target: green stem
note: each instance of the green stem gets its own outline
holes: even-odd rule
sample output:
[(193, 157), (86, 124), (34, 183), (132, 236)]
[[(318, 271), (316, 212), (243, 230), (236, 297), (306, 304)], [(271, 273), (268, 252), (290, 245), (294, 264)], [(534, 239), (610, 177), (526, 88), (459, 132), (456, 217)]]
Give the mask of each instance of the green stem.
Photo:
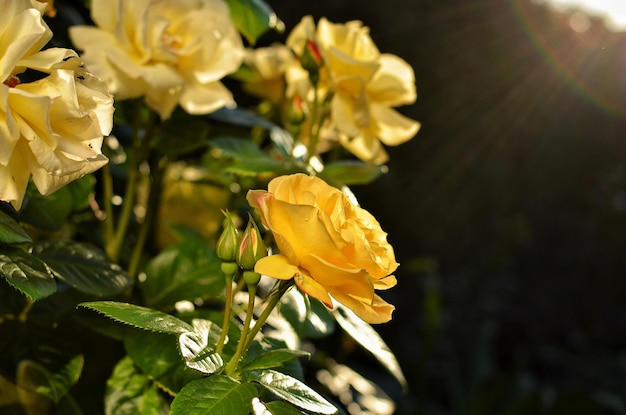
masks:
[(313, 101), (311, 113), (311, 118), (309, 126), (309, 141), (307, 149), (306, 161), (308, 162), (310, 158), (314, 156), (316, 152), (316, 148), (319, 140), (319, 136), (321, 128), (319, 124), (318, 128), (314, 128), (317, 123), (319, 102), (318, 89), (316, 84), (314, 84), (313, 87), (314, 96)]
[[(112, 201), (113, 195), (113, 182), (111, 168), (110, 164), (108, 163), (102, 168), (103, 192), (103, 200), (105, 216), (103, 223), (103, 230), (106, 248), (108, 248), (112, 242), (114, 235), (114, 218)], [(110, 258), (110, 252), (106, 252), (108, 253)]]
[(249, 290), (248, 307), (247, 305), (246, 315), (240, 338), (237, 347), (236, 351), (227, 365), (225, 369), (225, 375), (232, 376), (243, 354), (248, 348), (244, 347), (252, 319), (256, 294), (256, 284), (248, 286)]
[(139, 176), (139, 167), (143, 161), (147, 160), (147, 155), (149, 148), (149, 143), (156, 116), (152, 111), (149, 120), (146, 121), (143, 137), (142, 134), (141, 107), (137, 105), (137, 111), (129, 155), (129, 173), (124, 196), (122, 209), (117, 226), (112, 239), (107, 244), (106, 251), (110, 259), (114, 262), (118, 262), (124, 241), (127, 233), (135, 203), (135, 199)]
[(137, 238), (131, 256), (128, 268), (128, 272), (131, 277), (135, 277), (137, 273), (146, 241), (154, 223), (154, 218), (156, 211), (161, 193), (161, 187), (166, 169), (169, 161), (167, 157), (163, 156), (158, 161), (154, 167), (154, 171), (151, 182), (144, 220), (141, 224)]
[[(249, 308), (246, 318), (247, 324), (244, 322), (244, 328), (240, 337), (237, 351), (227, 365), (225, 370), (227, 375), (232, 376), (242, 355), (248, 350), (254, 339), (264, 325), (269, 316), (284, 294), (294, 283), (293, 279), (280, 281), (277, 289), (270, 294), (269, 300), (265, 308), (257, 320), (254, 326), (248, 331), (246, 328), (249, 324), (249, 318), (251, 320), (252, 310)], [(251, 295), (252, 303), (255, 298)]]
[(225, 295), (224, 316), (221, 333), (217, 344), (216, 351), (217, 353), (221, 353), (224, 347), (227, 334), (228, 334), (232, 310), (232, 299), (234, 294), (232, 285), (234, 274), (229, 274), (231, 275), (226, 275), (226, 284)]

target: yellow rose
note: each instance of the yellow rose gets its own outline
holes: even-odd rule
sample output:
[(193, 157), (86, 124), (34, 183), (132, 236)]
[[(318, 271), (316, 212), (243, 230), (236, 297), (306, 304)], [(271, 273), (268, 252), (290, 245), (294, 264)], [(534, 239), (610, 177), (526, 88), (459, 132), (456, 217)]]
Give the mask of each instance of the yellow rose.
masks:
[[(82, 62), (75, 52), (67, 49), (53, 48), (39, 51), (53, 37), (41, 14), (46, 5), (35, 1), (0, 0), (0, 9), (4, 11), (0, 16), (0, 78), (3, 82), (0, 88), (0, 200), (10, 201), (17, 209), (21, 206), (26, 187), (30, 176), (40, 192), (45, 195), (52, 193), (67, 183), (99, 168), (108, 161), (101, 153), (103, 136), (109, 133), (112, 127), (113, 101), (104, 84), (82, 68)], [(41, 78), (32, 82), (22, 82), (20, 77), (27, 68), (43, 74)]]
[[(407, 62), (393, 54), (381, 54), (369, 34), (369, 29), (356, 20), (342, 24), (335, 24), (322, 17), (316, 28), (311, 16), (305, 16), (288, 37), (286, 44), (295, 51), (296, 55), (301, 56), (307, 41), (314, 41), (325, 62), (320, 70), (319, 95), (331, 97), (330, 108), (330, 128), (335, 130), (342, 145), (362, 160), (378, 164), (384, 163), (388, 157), (381, 143), (392, 146), (406, 142), (418, 132), (420, 124), (400, 114), (393, 107), (414, 103), (416, 99), (415, 78), (413, 70)], [(286, 73), (290, 92), (311, 98), (311, 88), (306, 71), (293, 65)]]
[(375, 289), (386, 289), (396, 285), (396, 279), (391, 274), (397, 267), (393, 250), (379, 224), (373, 216), (363, 209), (351, 203), (347, 196), (318, 178), (301, 174), (274, 178), (269, 184), (268, 191), (252, 190), (248, 192), (247, 198), (251, 206), (257, 209), (263, 223), (272, 233), (280, 253), (260, 259), (255, 266), (256, 272), (275, 278), (285, 280), (293, 278), (300, 290), (332, 307), (333, 299), (349, 308), (365, 321), (371, 323), (381, 323), (389, 321), (394, 307), (375, 294)]
[(91, 16), (98, 27), (78, 26), (70, 28), (70, 36), (74, 44), (84, 51), (83, 58), (88, 68), (97, 76), (105, 81), (114, 97), (120, 100), (144, 96), (147, 104), (164, 118), (168, 118), (178, 103), (190, 114), (204, 114), (234, 103), (231, 92), (219, 81), (225, 76), (237, 70), (241, 63), (244, 51), (241, 38), (231, 20), (227, 4), (222, 0), (92, 0)]

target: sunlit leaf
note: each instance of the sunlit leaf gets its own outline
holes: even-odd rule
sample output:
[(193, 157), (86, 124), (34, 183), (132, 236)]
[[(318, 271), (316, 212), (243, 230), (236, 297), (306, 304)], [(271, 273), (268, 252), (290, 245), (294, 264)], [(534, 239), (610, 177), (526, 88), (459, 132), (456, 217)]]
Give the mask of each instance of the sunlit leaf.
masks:
[(112, 374), (107, 381), (105, 397), (104, 396), (105, 411), (105, 415), (167, 415), (169, 412), (169, 406), (152, 381), (144, 374), (138, 372), (133, 363), (133, 360), (128, 357), (124, 357), (115, 367)]
[(302, 415), (303, 413), (292, 405), (282, 401), (274, 401), (264, 404), (271, 415)]
[(10, 216), (4, 212), (0, 211), (0, 244), (13, 244), (30, 243), (33, 241), (30, 237), (22, 227)]
[(18, 386), (27, 390), (36, 392), (47, 397), (57, 403), (67, 394), (69, 390), (78, 380), (81, 374), (84, 360), (82, 355), (78, 355), (71, 359), (59, 370), (53, 373), (40, 364), (33, 361), (27, 360), (21, 361), (18, 366), (16, 379)]
[(185, 332), (179, 336), (179, 346), (186, 365), (191, 368), (205, 374), (212, 374), (223, 368), (223, 361), (221, 356), (215, 352), (215, 346), (219, 340), (221, 331), (220, 327), (208, 320), (195, 319), (191, 321), (195, 331), (191, 332)]
[(237, 28), (246, 38), (250, 44), (254, 45), (259, 37), (269, 29), (273, 29), (281, 32), (284, 28), (284, 24), (278, 19), (276, 15), (264, 1), (260, 0), (226, 0), (229, 6), (232, 20)]
[(255, 177), (261, 175), (269, 175), (281, 170), (282, 162), (280, 161), (269, 158), (260, 158), (256, 159), (241, 159), (228, 166), (227, 171), (242, 176)]
[(140, 284), (147, 305), (154, 307), (170, 306), (181, 300), (193, 301), (199, 298), (217, 297), (222, 294), (226, 282), (220, 267), (220, 261), (208, 244), (200, 239), (188, 239), (183, 242), (170, 246), (150, 261), (146, 268), (146, 280)]
[(334, 331), (335, 325), (335, 321), (330, 311), (319, 301), (304, 295), (298, 290), (291, 290), (285, 294), (281, 300), (281, 313), (294, 329), (299, 336), (303, 338), (315, 338), (327, 336)]
[(356, 412), (366, 414), (389, 415), (393, 414), (396, 408), (392, 399), (378, 386), (362, 376), (357, 372), (347, 366), (339, 364), (327, 357), (325, 364), (326, 368), (318, 371), (316, 375), (316, 379), (327, 388), (332, 394), (341, 398), (342, 404), (350, 408), (354, 408)]
[(254, 373), (251, 378), (265, 387), (279, 397), (305, 410), (321, 414), (335, 414), (339, 411), (333, 405), (315, 391), (299, 380), (285, 374), (272, 370), (265, 370)]
[(124, 344), (127, 353), (132, 359), (135, 364), (147, 375), (156, 382), (158, 386), (171, 395), (175, 395), (179, 391), (189, 382), (202, 376), (202, 374), (194, 370), (190, 370), (185, 364), (182, 359), (177, 344), (177, 340), (172, 336), (166, 334), (141, 331), (134, 331), (127, 335)]
[(182, 389), (176, 396), (171, 405), (171, 415), (248, 415), (252, 408), (252, 399), (257, 396), (257, 391), (254, 385), (247, 383), (240, 383), (228, 377), (220, 375), (211, 375), (191, 382)]
[(56, 283), (51, 272), (44, 262), (32, 255), (16, 247), (5, 247), (0, 254), (0, 274), (10, 285), (34, 301), (44, 298), (56, 292)]
[(108, 301), (100, 301), (98, 302), (90, 302), (78, 304), (79, 306), (91, 309), (117, 321), (139, 328), (149, 331), (170, 334), (181, 334), (188, 331), (194, 330), (189, 324), (171, 315), (155, 310), (148, 308), (127, 303)]
[(248, 139), (237, 137), (225, 137), (218, 137), (211, 140), (210, 145), (212, 149), (212, 154), (217, 157), (226, 156), (235, 159), (267, 158), (269, 156)]
[(339, 183), (345, 185), (359, 185), (371, 183), (387, 171), (387, 167), (353, 160), (343, 160), (332, 162), (325, 165), (323, 170), (320, 174), (321, 177), (330, 182)]
[(407, 381), (395, 356), (377, 332), (370, 325), (359, 318), (351, 310), (339, 304), (337, 308), (333, 313), (339, 325), (359, 344), (374, 355), (379, 362), (398, 380), (403, 387), (407, 388)]
[(57, 277), (73, 288), (85, 293), (98, 296), (112, 296), (122, 292), (132, 285), (133, 281), (121, 267), (108, 259), (103, 251), (92, 245), (73, 241), (57, 240), (49, 240), (36, 243), (33, 247), (33, 254), (43, 260)]
[(278, 367), (287, 362), (302, 357), (310, 357), (310, 353), (301, 350), (281, 349), (274, 349), (276, 350), (271, 350), (264, 353), (259, 356), (251, 362), (245, 365), (241, 370), (244, 371), (264, 369), (268, 369)]

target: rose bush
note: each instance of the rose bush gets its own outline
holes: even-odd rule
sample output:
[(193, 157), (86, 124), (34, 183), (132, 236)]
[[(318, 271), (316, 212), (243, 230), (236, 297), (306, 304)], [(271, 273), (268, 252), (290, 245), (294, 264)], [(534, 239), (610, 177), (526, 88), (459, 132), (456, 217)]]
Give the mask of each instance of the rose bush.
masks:
[(225, 76), (237, 70), (241, 63), (244, 51), (241, 37), (231, 21), (228, 5), (222, 0), (93, 0), (91, 10), (92, 17), (97, 26), (76, 26), (71, 28), (70, 35), (74, 44), (84, 51), (83, 59), (90, 70), (105, 81), (116, 99), (121, 100), (144, 96), (148, 105), (164, 119), (169, 117), (178, 103), (190, 114), (205, 114), (233, 103), (232, 93), (219, 81)]
[[(330, 100), (330, 122), (323, 128), (327, 130), (321, 133), (327, 137), (334, 137), (347, 149), (360, 159), (377, 164), (386, 162), (388, 157), (381, 143), (392, 146), (401, 144), (412, 138), (419, 131), (419, 123), (402, 115), (393, 108), (399, 106), (414, 103), (416, 99), (415, 78), (413, 69), (406, 61), (392, 54), (381, 54), (369, 34), (369, 29), (356, 20), (342, 24), (335, 24), (322, 17), (316, 26), (311, 16), (305, 16), (289, 35), (286, 44), (299, 56), (303, 56), (306, 47), (313, 42), (323, 61), (319, 70), (319, 80), (316, 87), (321, 101)], [(310, 103), (313, 95), (309, 72), (299, 65), (291, 65), (286, 72), (288, 94), (306, 97)]]
[(263, 223), (273, 234), (280, 253), (259, 259), (254, 271), (274, 278), (285, 280), (293, 278), (297, 286), (305, 293), (320, 300), (330, 308), (333, 304), (333, 299), (349, 308), (365, 321), (371, 323), (382, 323), (390, 320), (394, 307), (375, 294), (375, 289), (386, 289), (396, 285), (396, 278), (390, 274), (397, 268), (393, 249), (386, 239), (386, 234), (372, 215), (365, 210), (353, 204), (345, 194), (316, 177), (298, 174), (274, 178), (268, 185), (268, 191), (252, 190), (248, 192), (247, 200), (258, 212)]
[[(0, 200), (10, 201), (17, 209), (21, 206), (30, 175), (41, 194), (47, 195), (76, 179), (99, 168), (107, 162), (107, 158), (101, 154), (103, 136), (109, 133), (112, 127), (113, 101), (104, 84), (83, 69), (81, 61), (74, 51), (60, 48), (40, 49), (52, 38), (52, 33), (41, 17), (46, 5), (31, 0), (19, 2), (8, 0), (0, 0), (0, 73), (0, 138)], [(41, 79), (23, 83), (21, 77), (28, 80), (34, 74)], [(28, 70), (33, 73), (24, 74)]]

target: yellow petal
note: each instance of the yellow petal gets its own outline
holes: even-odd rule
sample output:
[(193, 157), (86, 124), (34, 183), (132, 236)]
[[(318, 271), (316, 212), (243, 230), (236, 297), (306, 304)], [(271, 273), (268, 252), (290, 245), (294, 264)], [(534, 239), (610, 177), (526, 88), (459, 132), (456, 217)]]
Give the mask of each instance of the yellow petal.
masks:
[(413, 138), (420, 128), (420, 123), (402, 115), (391, 108), (381, 105), (372, 104), (371, 109), (372, 116), (376, 119), (378, 136), (383, 143), (387, 145), (393, 146), (401, 144)]
[(295, 277), (300, 271), (298, 267), (290, 262), (288, 258), (282, 255), (278, 254), (265, 257), (257, 261), (254, 270), (255, 272), (274, 278), (282, 280), (289, 280)]
[(19, 141), (11, 154), (11, 158), (6, 165), (0, 164), (0, 200), (9, 201), (17, 210), (21, 207), (30, 175), (30, 171), (22, 154), (23, 153), (21, 147), (25, 144)]
[(203, 114), (210, 113), (225, 106), (234, 106), (234, 101), (231, 92), (220, 82), (215, 82), (204, 84), (187, 82), (184, 86), (180, 99), (181, 106), (190, 114)]
[(324, 303), (329, 309), (333, 307), (332, 299), (330, 297), (326, 288), (308, 275), (304, 270), (300, 270), (302, 271), (296, 275), (295, 280), (297, 287), (302, 291), (308, 295), (317, 299)]
[(380, 65), (379, 69), (373, 77), (367, 87), (368, 95), (372, 101), (392, 107), (414, 103), (416, 99), (415, 77), (412, 67), (405, 61), (397, 56), (388, 54), (383, 54), (378, 61)]
[(330, 293), (333, 298), (351, 310), (360, 318), (364, 321), (371, 324), (379, 324), (391, 321), (392, 313), (395, 308), (394, 306), (386, 302), (376, 294), (372, 303), (370, 304), (360, 301), (351, 296), (339, 291), (331, 290)]

